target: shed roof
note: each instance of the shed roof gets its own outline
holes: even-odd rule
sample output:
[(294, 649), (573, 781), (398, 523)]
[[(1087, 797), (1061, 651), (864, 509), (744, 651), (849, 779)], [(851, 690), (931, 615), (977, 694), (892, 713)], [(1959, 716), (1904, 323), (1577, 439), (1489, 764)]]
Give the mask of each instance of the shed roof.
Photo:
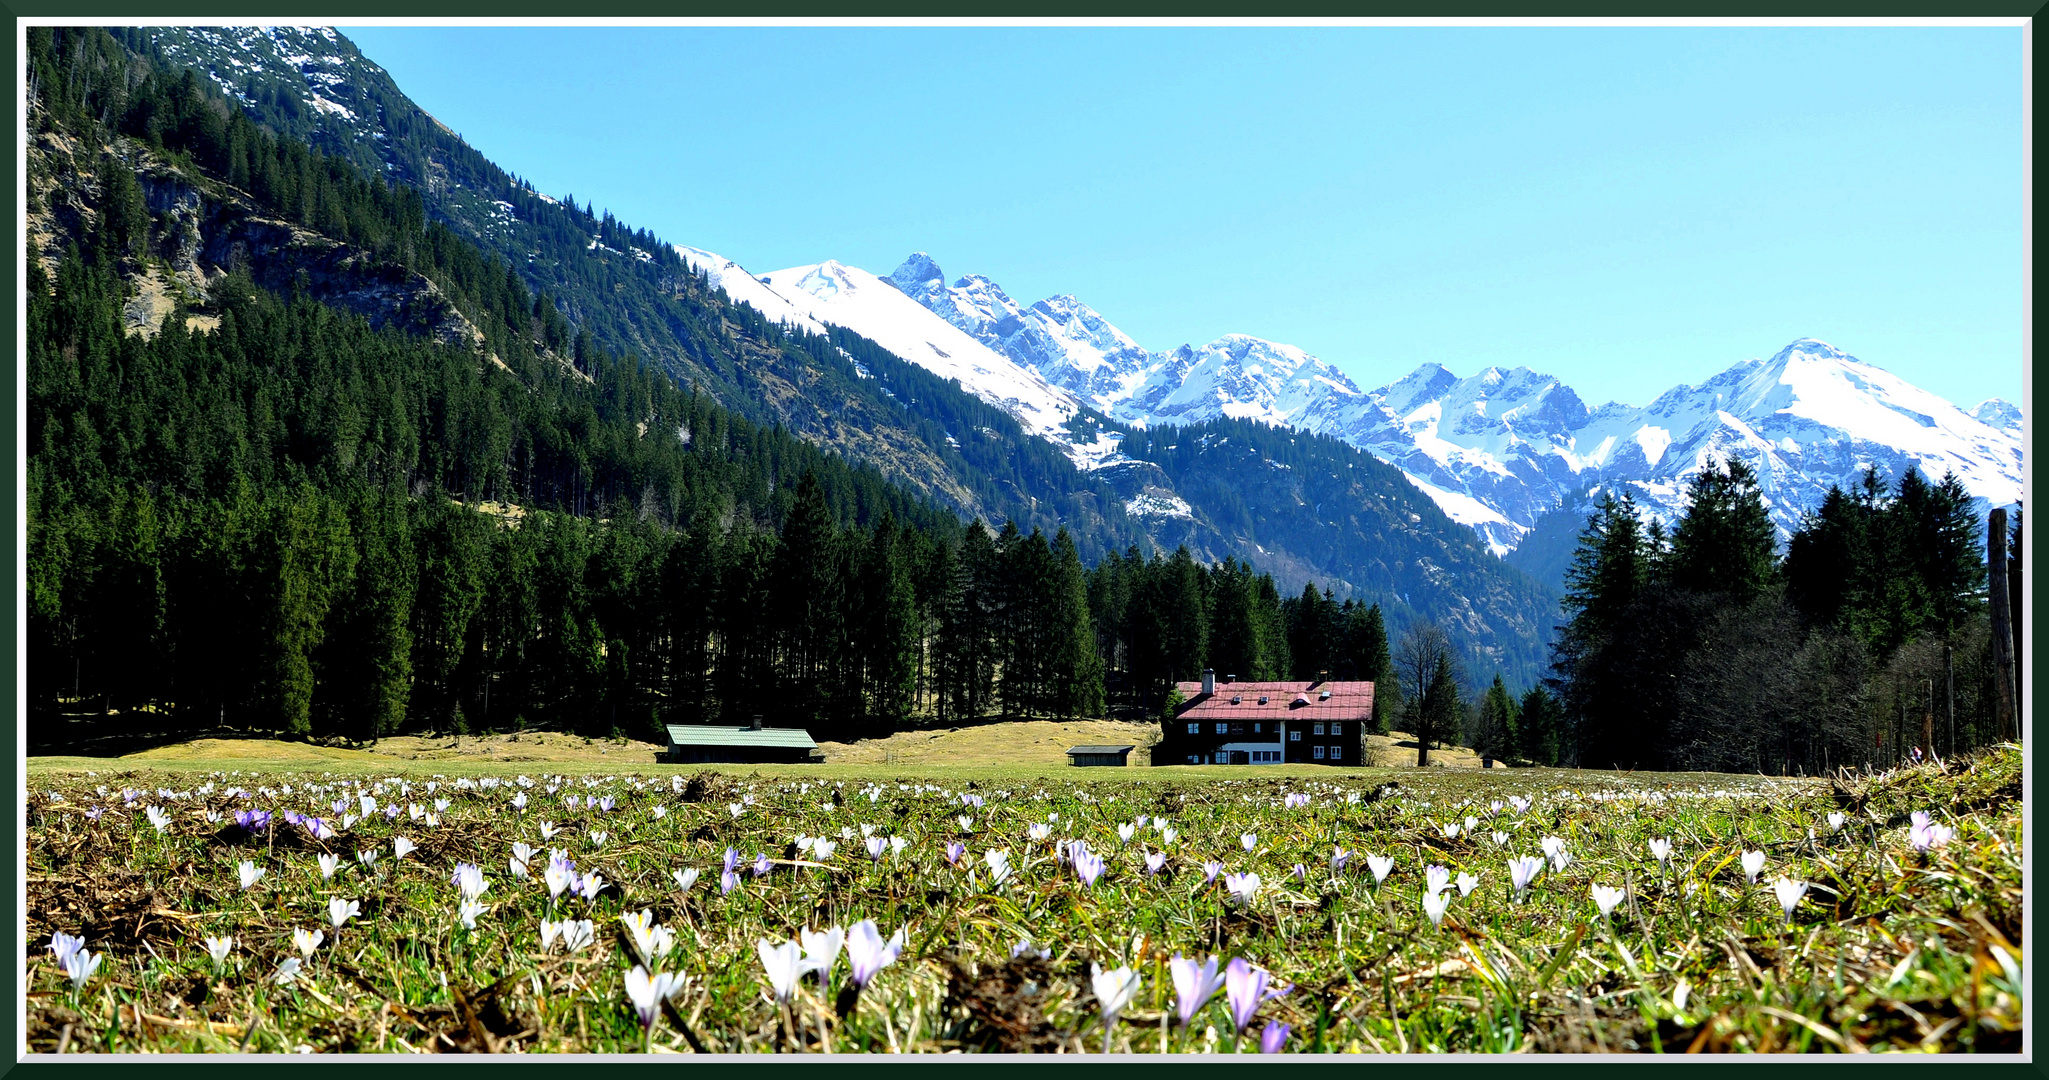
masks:
[[(1219, 680), (1213, 694), (1203, 695), (1200, 682), (1180, 682), (1176, 684), (1186, 700), (1176, 715), (1180, 719), (1361, 720), (1371, 717), (1375, 685), (1369, 681), (1226, 682)], [(1264, 694), (1268, 700), (1264, 705), (1258, 699)], [(1330, 698), (1321, 696), (1328, 690)]]
[(1135, 745), (1080, 745), (1069, 748), (1066, 752), (1068, 755), (1097, 754), (1101, 755), (1127, 753), (1135, 749)]
[(804, 729), (765, 728), (755, 729), (743, 726), (709, 725), (667, 725), (666, 730), (671, 744), (679, 746), (771, 747), (815, 749), (817, 744)]

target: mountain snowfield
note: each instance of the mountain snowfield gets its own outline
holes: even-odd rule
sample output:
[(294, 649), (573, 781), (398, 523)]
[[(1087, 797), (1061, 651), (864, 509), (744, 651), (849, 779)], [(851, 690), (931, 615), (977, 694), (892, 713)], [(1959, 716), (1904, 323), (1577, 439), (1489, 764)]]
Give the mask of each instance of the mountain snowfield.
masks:
[(832, 261), (755, 276), (709, 251), (677, 249), (736, 299), (752, 304), (773, 320), (815, 331), (820, 323), (840, 324), (961, 385), (1063, 448), (1083, 468), (1118, 463), (1115, 432), (1078, 445), (1069, 424), (1084, 405), (1128, 426), (1191, 423), (1223, 417), (1251, 419), (1337, 436), (1397, 466), (1452, 519), (1473, 528), (1498, 555), (1512, 551), (1545, 513), (1583, 507), (1590, 490), (1623, 484), (1654, 515), (1672, 519), (1683, 512), (1686, 485), (1705, 464), (1735, 458), (1752, 465), (1775, 523), (1789, 533), (1834, 483), (1849, 487), (1868, 465), (1894, 479), (1913, 466), (1935, 480), (1952, 471), (1985, 508), (2018, 502), (2022, 495), (2022, 413), (1997, 398), (1967, 411), (1822, 341), (1803, 337), (1770, 358), (1742, 361), (1696, 386), (1676, 386), (1645, 407), (1609, 403), (1592, 409), (1558, 379), (1523, 368), (1490, 368), (1464, 378), (1431, 363), (1367, 392), (1332, 365), (1296, 347), (1239, 334), (1159, 352), (1146, 350), (1089, 306), (1066, 294), (1022, 306), (986, 277), (969, 274), (950, 285), (932, 257), (916, 252), (885, 279)]

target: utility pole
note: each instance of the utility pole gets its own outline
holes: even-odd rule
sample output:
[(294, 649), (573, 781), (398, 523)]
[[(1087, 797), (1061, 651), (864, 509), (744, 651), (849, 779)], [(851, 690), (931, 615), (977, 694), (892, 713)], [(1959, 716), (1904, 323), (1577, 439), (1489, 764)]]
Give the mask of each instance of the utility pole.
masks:
[(1991, 616), (1991, 632), (1995, 663), (1997, 736), (2001, 741), (2015, 737), (2014, 657), (2007, 567), (2007, 511), (1997, 507), (1989, 514), (1987, 551)]

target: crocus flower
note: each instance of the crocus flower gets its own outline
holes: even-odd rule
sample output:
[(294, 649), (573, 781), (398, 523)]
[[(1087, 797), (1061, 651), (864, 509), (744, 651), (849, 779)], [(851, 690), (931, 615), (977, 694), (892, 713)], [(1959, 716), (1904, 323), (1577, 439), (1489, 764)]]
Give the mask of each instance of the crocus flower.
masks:
[(737, 819), (744, 811), (744, 805), (740, 803), (728, 804), (728, 810), (731, 817)]
[(171, 815), (158, 806), (152, 805), (146, 807), (146, 814), (150, 822), (158, 833), (164, 832), (171, 823)]
[(366, 794), (358, 795), (359, 808), (362, 816), (366, 817), (378, 811), (377, 800), (373, 796)]
[(1782, 876), (1775, 882), (1774, 889), (1778, 900), (1784, 912), (1788, 925), (1790, 925), (1792, 913), (1808, 889), (1807, 883), (1793, 881)]
[(1256, 848), (1258, 840), (1257, 835), (1253, 833), (1246, 833), (1241, 835), (1240, 840), (1245, 851), (1250, 852)]
[(392, 844), (395, 859), (401, 859), (418, 847), (415, 843), (404, 837), (395, 837)]
[(740, 856), (735, 848), (729, 847), (724, 853), (722, 868), (724, 872), (733, 872), (737, 870)]
[(595, 926), (592, 920), (563, 920), (560, 931), (565, 948), (571, 952), (576, 952), (588, 947), (596, 941)]
[(651, 975), (644, 967), (637, 965), (623, 977), (625, 992), (635, 1008), (645, 1029), (651, 1030), (659, 1013), (662, 1000), (671, 996), (682, 987), (681, 975), (665, 972)]
[(1761, 851), (1745, 851), (1741, 856), (1741, 865), (1749, 882), (1754, 884), (1758, 874), (1764, 866), (1766, 859), (1765, 853)]
[(1224, 882), (1226, 889), (1236, 901), (1242, 904), (1250, 904), (1257, 894), (1261, 883), (1259, 876), (1255, 873), (1248, 872), (1225, 875)]
[(525, 879), (531, 876), (528, 864), (515, 857), (510, 857), (508, 861), (508, 872), (514, 879)]
[(207, 936), (202, 939), (215, 967), (222, 967), (235, 944), (235, 939), (232, 935), (220, 937)]
[(1450, 898), (1448, 892), (1432, 890), (1425, 893), (1422, 898), (1422, 905), (1424, 912), (1434, 926), (1440, 925), (1443, 917), (1447, 910)]
[(1129, 843), (1136, 834), (1137, 828), (1135, 824), (1129, 823), (1125, 823), (1117, 826), (1116, 830), (1121, 842)]
[(845, 931), (835, 925), (820, 933), (807, 928), (800, 929), (799, 940), (803, 953), (803, 963), (807, 971), (817, 972), (821, 985), (825, 984), (846, 939)]
[(721, 895), (727, 895), (740, 885), (741, 880), (737, 874), (730, 870), (722, 871), (720, 879)]
[(540, 933), (541, 949), (543, 953), (548, 952), (562, 933), (563, 923), (544, 919), (540, 923), (539, 929)]
[(1376, 887), (1382, 883), (1394, 865), (1392, 858), (1378, 855), (1368, 855), (1366, 859), (1369, 869), (1373, 875)]
[(1035, 842), (1042, 842), (1050, 838), (1050, 826), (1046, 823), (1034, 823), (1029, 827), (1028, 832), (1029, 839)]
[(991, 849), (985, 851), (984, 860), (988, 868), (992, 886), (1001, 886), (1012, 876), (1013, 871), (1008, 861), (1008, 849)]
[(326, 853), (318, 856), (317, 861), (323, 879), (331, 879), (338, 870), (341, 864), (339, 854)]
[(1214, 883), (1218, 875), (1223, 869), (1223, 864), (1213, 861), (1204, 862), (1202, 869), (1205, 875), (1205, 885)]
[(490, 909), (484, 905), (473, 899), (462, 899), (459, 904), (457, 915), (460, 922), (466, 929), (475, 930), (475, 919)]
[(1462, 872), (1456, 880), (1456, 884), (1462, 898), (1468, 895), (1477, 886), (1479, 879), (1474, 875), (1468, 872)]
[(289, 985), (294, 982), (302, 966), (300, 958), (296, 957), (288, 957), (279, 966), (272, 976), (272, 980), (279, 986)]
[(1439, 893), (1445, 891), (1450, 885), (1450, 872), (1446, 867), (1439, 865), (1431, 865), (1426, 868), (1426, 891), (1430, 893)]
[(577, 884), (577, 890), (580, 896), (587, 901), (594, 901), (598, 893), (602, 891), (605, 885), (605, 880), (600, 874), (592, 873), (581, 877)]
[(360, 863), (367, 868), (372, 867), (380, 856), (378, 849), (365, 849), (359, 851), (357, 856)]
[(694, 867), (672, 871), (672, 878), (680, 891), (687, 891), (693, 886), (700, 876), (700, 871)]
[(593, 830), (587, 834), (588, 841), (593, 848), (601, 847), (608, 838), (609, 832), (602, 830)]
[(851, 971), (850, 976), (855, 986), (862, 987), (881, 969), (894, 963), (907, 943), (906, 930), (901, 927), (885, 942), (873, 920), (862, 920), (847, 931), (846, 945)]
[(1219, 975), (1217, 959), (1213, 956), (1200, 966), (1176, 953), (1169, 965), (1176, 994), (1176, 1010), (1181, 1026), (1188, 1026), (1192, 1018), (1215, 994), (1224, 984), (1223, 977)]
[(759, 956), (778, 1002), (788, 1003), (795, 992), (798, 982), (807, 969), (802, 960), (801, 947), (797, 941), (787, 941), (780, 945), (774, 945), (766, 939), (759, 939), (757, 945)]
[(452, 881), (465, 899), (474, 900), (489, 888), (490, 883), (484, 876), (479, 866), (465, 862), (457, 865), (452, 876)]
[(1105, 1029), (1114, 1026), (1117, 1016), (1129, 1003), (1139, 987), (1140, 975), (1127, 965), (1110, 971), (1104, 971), (1099, 965), (1092, 962), (1092, 987), (1098, 999)]
[(1291, 1026), (1276, 1020), (1268, 1021), (1261, 1033), (1260, 1042), (1261, 1054), (1277, 1054), (1281, 1052), (1291, 1032)]
[(1165, 866), (1165, 855), (1161, 853), (1148, 853), (1145, 857), (1146, 870), (1149, 875), (1157, 875)]
[(813, 840), (812, 849), (814, 857), (817, 861), (823, 861), (829, 858), (836, 852), (837, 842), (822, 838)]
[(1846, 819), (1846, 814), (1839, 812), (1832, 812), (1827, 815), (1827, 821), (1831, 831), (1839, 831)]
[(956, 815), (956, 820), (962, 832), (972, 832), (973, 820), (968, 814)]
[(753, 876), (760, 877), (765, 876), (773, 870), (773, 863), (766, 854), (758, 852), (752, 866)]
[(1072, 849), (1072, 861), (1077, 874), (1087, 886), (1092, 886), (1104, 871), (1105, 865), (1102, 859), (1089, 850), (1082, 842), (1076, 841)]
[(1909, 833), (1909, 844), (1915, 850), (1924, 852), (1946, 845), (1954, 836), (1954, 830), (1949, 827), (1933, 823), (1930, 814), (1924, 811), (1914, 811), (1911, 816), (1912, 824)]
[(960, 860), (966, 853), (965, 845), (957, 841), (950, 841), (945, 845), (944, 852), (948, 865), (957, 866)]
[(1333, 872), (1341, 872), (1349, 862), (1353, 854), (1340, 846), (1335, 846), (1329, 862), (1330, 868)]
[(1178, 831), (1171, 827), (1167, 827), (1160, 830), (1160, 836), (1162, 845), (1171, 845), (1178, 839)]
[(331, 924), (334, 928), (338, 929), (350, 919), (360, 914), (360, 905), (358, 901), (344, 899), (337, 897), (329, 899), (328, 910)]
[(1562, 873), (1565, 868), (1572, 860), (1572, 855), (1568, 850), (1561, 847), (1551, 857), (1549, 863), (1551, 871), (1555, 874)]
[(1509, 866), (1512, 884), (1517, 895), (1524, 892), (1544, 865), (1543, 860), (1535, 856), (1521, 856), (1510, 861)]
[(1036, 947), (1030, 938), (1026, 936), (1012, 946), (1011, 955), (1013, 959), (1028, 955), (1040, 958), (1047, 958), (1051, 955), (1049, 951)]
[(76, 937), (57, 931), (53, 933), (48, 946), (59, 969), (68, 967), (71, 957), (84, 946), (84, 938)]
[(1613, 910), (1625, 897), (1625, 892), (1621, 889), (1595, 883), (1591, 888), (1591, 895), (1600, 913), (1605, 919)]
[(1657, 838), (1649, 841), (1648, 846), (1651, 854), (1661, 864), (1666, 863), (1669, 859), (1672, 849), (1669, 839)]
[(1554, 857), (1560, 851), (1564, 849), (1565, 842), (1562, 838), (1547, 836), (1541, 839), (1540, 845), (1545, 857), (1549, 859)]
[(1284, 807), (1288, 809), (1295, 809), (1307, 806), (1310, 801), (1310, 796), (1304, 793), (1290, 793), (1284, 797)]
[(647, 908), (635, 913), (621, 915), (620, 920), (644, 957), (653, 958), (654, 932), (656, 928), (652, 911)]
[(241, 887), (245, 891), (254, 885), (265, 873), (264, 869), (255, 865), (252, 861), (244, 860), (239, 863), (238, 871)]
[(1259, 1004), (1286, 993), (1289, 988), (1270, 989), (1271, 975), (1262, 968), (1249, 964), (1241, 957), (1232, 960), (1226, 969), (1224, 978), (1228, 1008), (1236, 1030), (1240, 1034), (1250, 1022)]
[(309, 958), (325, 938), (324, 932), (317, 929), (310, 931), (300, 928), (295, 928), (293, 934), (294, 945), (303, 955)]
[(539, 822), (539, 834), (544, 841), (551, 839), (561, 831), (562, 828), (551, 822), (545, 821)]
[(1491, 839), (1499, 846), (1505, 846), (1511, 838), (1509, 833), (1501, 831), (1496, 831), (1491, 833)]

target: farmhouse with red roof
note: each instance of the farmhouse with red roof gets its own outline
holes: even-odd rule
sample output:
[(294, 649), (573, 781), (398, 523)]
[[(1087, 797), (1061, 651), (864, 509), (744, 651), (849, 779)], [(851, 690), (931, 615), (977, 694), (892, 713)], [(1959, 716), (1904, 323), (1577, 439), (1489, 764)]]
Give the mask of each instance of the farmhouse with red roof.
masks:
[(1338, 765), (1362, 765), (1363, 734), (1370, 728), (1375, 684), (1369, 681), (1251, 682), (1217, 679), (1214, 670), (1205, 670), (1201, 681), (1176, 683), (1185, 701), (1163, 725), (1163, 740), (1153, 753), (1153, 764), (1249, 764), (1316, 763)]

